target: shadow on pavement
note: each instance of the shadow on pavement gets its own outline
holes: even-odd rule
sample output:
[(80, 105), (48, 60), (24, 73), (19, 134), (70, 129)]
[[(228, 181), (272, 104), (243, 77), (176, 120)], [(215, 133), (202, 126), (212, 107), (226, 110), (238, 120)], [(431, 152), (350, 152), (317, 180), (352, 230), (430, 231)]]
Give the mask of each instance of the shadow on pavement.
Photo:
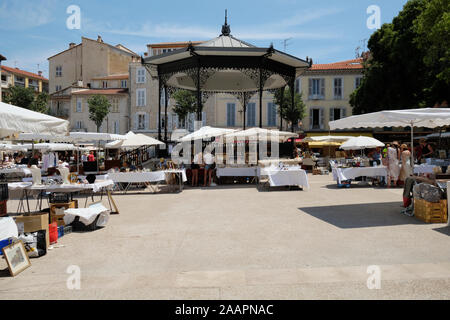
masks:
[(448, 225), (446, 226), (434, 229), (433, 230), (441, 233), (445, 235), (450, 236), (450, 226)]
[(377, 203), (355, 204), (330, 206), (298, 208), (299, 210), (316, 218), (340, 228), (346, 229), (349, 228), (360, 228), (373, 227), (390, 226), (412, 224), (426, 224), (412, 217), (409, 217), (401, 213), (401, 202), (395, 202)]

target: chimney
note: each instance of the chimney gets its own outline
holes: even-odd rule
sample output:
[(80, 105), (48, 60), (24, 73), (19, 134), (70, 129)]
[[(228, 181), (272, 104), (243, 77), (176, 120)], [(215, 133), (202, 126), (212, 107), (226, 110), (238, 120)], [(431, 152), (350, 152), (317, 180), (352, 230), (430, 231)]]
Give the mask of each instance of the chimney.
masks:
[(102, 37), (99, 35), (98, 34), (97, 42), (103, 43)]
[(75, 47), (76, 44), (72, 42), (73, 43), (69, 43), (69, 47), (70, 49), (74, 47)]
[(144, 52), (144, 57), (147, 57), (148, 56), (148, 52)]
[(38, 71), (38, 75), (41, 76), (42, 76), (42, 71)]

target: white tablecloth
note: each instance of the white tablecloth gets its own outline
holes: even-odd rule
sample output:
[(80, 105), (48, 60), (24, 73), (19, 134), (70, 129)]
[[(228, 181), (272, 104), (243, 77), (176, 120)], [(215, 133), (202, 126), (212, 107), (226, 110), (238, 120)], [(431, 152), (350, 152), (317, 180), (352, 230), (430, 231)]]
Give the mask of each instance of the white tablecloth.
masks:
[(168, 169), (170, 170), (165, 170), (149, 172), (118, 172), (108, 173), (108, 178), (114, 181), (114, 183), (138, 183), (153, 182), (166, 181), (166, 175), (170, 173), (177, 173), (177, 174), (181, 173), (183, 182), (187, 181), (186, 171), (182, 170)]
[(216, 176), (220, 178), (221, 177), (223, 176), (228, 177), (255, 177), (257, 174), (257, 168), (259, 167), (241, 167), (243, 168), (235, 167), (226, 167), (224, 168), (217, 168), (216, 172)]
[(289, 168), (288, 170), (284, 170), (267, 168), (263, 172), (268, 176), (270, 185), (271, 187), (278, 186), (299, 186), (309, 188), (309, 184), (307, 175), (305, 170), (293, 168)]
[(433, 169), (437, 166), (434, 165), (422, 164), (420, 165), (415, 165), (414, 168), (414, 174), (431, 174), (433, 173)]
[(383, 166), (376, 167), (362, 167), (340, 168), (332, 168), (333, 179), (339, 183), (346, 180), (350, 180), (355, 178), (364, 176), (365, 177), (385, 177), (387, 180), (387, 168)]
[(47, 185), (37, 185), (33, 186), (31, 182), (24, 182), (8, 183), (8, 188), (11, 190), (25, 190), (35, 191), (58, 192), (67, 193), (80, 191), (85, 190), (91, 190), (94, 192), (98, 192), (102, 189), (113, 185), (115, 183), (111, 180), (102, 180), (104, 181), (99, 180), (92, 184), (69, 184), (63, 185), (65, 184)]

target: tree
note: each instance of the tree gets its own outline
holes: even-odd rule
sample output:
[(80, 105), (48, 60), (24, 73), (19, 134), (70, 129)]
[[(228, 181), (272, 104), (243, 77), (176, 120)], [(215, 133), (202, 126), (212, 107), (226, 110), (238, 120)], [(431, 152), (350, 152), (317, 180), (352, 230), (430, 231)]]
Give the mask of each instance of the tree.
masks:
[(6, 91), (5, 102), (13, 105), (27, 109), (30, 109), (33, 102), (35, 98), (35, 93), (33, 89), (32, 88), (28, 88), (17, 86), (11, 86), (13, 87), (9, 87)]
[(290, 88), (286, 88), (284, 91), (284, 97), (282, 93), (284, 88), (279, 88), (275, 93), (273, 102), (279, 106), (279, 110), (278, 111), (281, 118), (291, 123), (291, 131), (294, 132), (295, 127), (298, 122), (303, 119), (305, 112), (306, 107), (302, 99), (302, 94), (294, 93), (294, 105), (292, 105), (292, 100)]
[(440, 103), (448, 99), (450, 83), (450, 50), (449, 46), (450, 40), (450, 2), (447, 0), (433, 0), (427, 2), (425, 8), (415, 21), (414, 26), (417, 35), (415, 42), (424, 53), (423, 63), (428, 67), (428, 77), (431, 81), (428, 90), (431, 100)]
[(175, 106), (173, 107), (173, 111), (178, 115), (179, 119), (185, 119), (188, 114), (192, 113), (197, 111), (197, 102), (195, 94), (191, 91), (185, 90), (178, 90), (173, 94), (172, 98), (173, 97), (175, 101)]
[(31, 103), (30, 108), (32, 110), (38, 112), (44, 113), (48, 113), (49, 109), (48, 107), (48, 103), (49, 95), (45, 92), (41, 92), (36, 96), (35, 100)]
[(368, 43), (369, 57), (364, 63), (364, 75), (361, 85), (352, 94), (350, 100), (354, 114), (378, 111), (386, 109), (404, 109), (431, 106), (440, 101), (448, 100), (448, 78), (444, 75), (450, 73), (448, 65), (450, 20), (448, 0), (411, 0), (406, 3), (398, 16), (393, 19), (392, 23), (385, 24), (371, 36)]
[(96, 124), (97, 130), (98, 133), (100, 129), (101, 124), (102, 126), (103, 121), (108, 114), (110, 110), (111, 105), (107, 98), (106, 97), (102, 95), (97, 94), (92, 96), (88, 99), (89, 111), (89, 119), (93, 121)]

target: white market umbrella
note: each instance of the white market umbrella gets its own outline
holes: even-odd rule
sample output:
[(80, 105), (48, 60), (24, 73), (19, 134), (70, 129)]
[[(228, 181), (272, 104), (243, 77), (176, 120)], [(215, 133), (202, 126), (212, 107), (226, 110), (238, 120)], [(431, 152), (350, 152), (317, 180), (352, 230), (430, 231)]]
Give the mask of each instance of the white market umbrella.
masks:
[(22, 108), (9, 104), (0, 102), (0, 137), (3, 137), (23, 132), (47, 134), (65, 135), (69, 130), (69, 121), (54, 117), (48, 115)]
[(125, 135), (114, 134), (108, 133), (86, 132), (70, 132), (70, 138), (74, 141), (80, 142), (101, 141), (110, 141), (121, 140), (126, 139)]
[(357, 128), (397, 127), (405, 127), (409, 126), (411, 129), (411, 160), (414, 164), (413, 131), (413, 127), (420, 127), (435, 128), (450, 125), (450, 108), (422, 108), (418, 109), (390, 110), (357, 115), (329, 122), (330, 130)]
[(127, 149), (138, 148), (143, 146), (164, 145), (164, 143), (158, 140), (146, 135), (142, 134), (136, 134), (131, 131), (125, 135), (125, 139), (111, 142), (106, 144), (104, 148), (118, 148)]
[(48, 141), (53, 142), (74, 142), (75, 139), (72, 138), (68, 135), (54, 135), (50, 134), (32, 133), (20, 133), (17, 140), (29, 141), (40, 140)]
[(208, 126), (204, 126), (198, 130), (179, 139), (177, 140), (180, 142), (208, 139), (224, 135), (233, 132), (237, 131), (233, 129), (217, 128)]
[(378, 140), (374, 138), (365, 136), (357, 136), (359, 137), (354, 137), (348, 140), (342, 144), (340, 148), (346, 150), (360, 150), (368, 148), (372, 148), (383, 147), (385, 144)]
[(27, 145), (18, 144), (18, 145), (11, 144), (7, 144), (1, 143), (0, 146), (0, 151), (18, 151), (25, 152), (32, 146), (31, 144)]
[(290, 132), (284, 131), (272, 130), (261, 128), (256, 127), (248, 129), (239, 131), (228, 134), (225, 137), (227, 138), (232, 137), (244, 139), (249, 138), (254, 140), (263, 141), (270, 141), (274, 139), (283, 141), (290, 138), (298, 137), (298, 134)]
[(79, 150), (79, 148), (72, 144), (64, 143), (37, 143), (39, 144), (34, 144), (34, 148), (38, 150), (55, 151), (70, 151)]

